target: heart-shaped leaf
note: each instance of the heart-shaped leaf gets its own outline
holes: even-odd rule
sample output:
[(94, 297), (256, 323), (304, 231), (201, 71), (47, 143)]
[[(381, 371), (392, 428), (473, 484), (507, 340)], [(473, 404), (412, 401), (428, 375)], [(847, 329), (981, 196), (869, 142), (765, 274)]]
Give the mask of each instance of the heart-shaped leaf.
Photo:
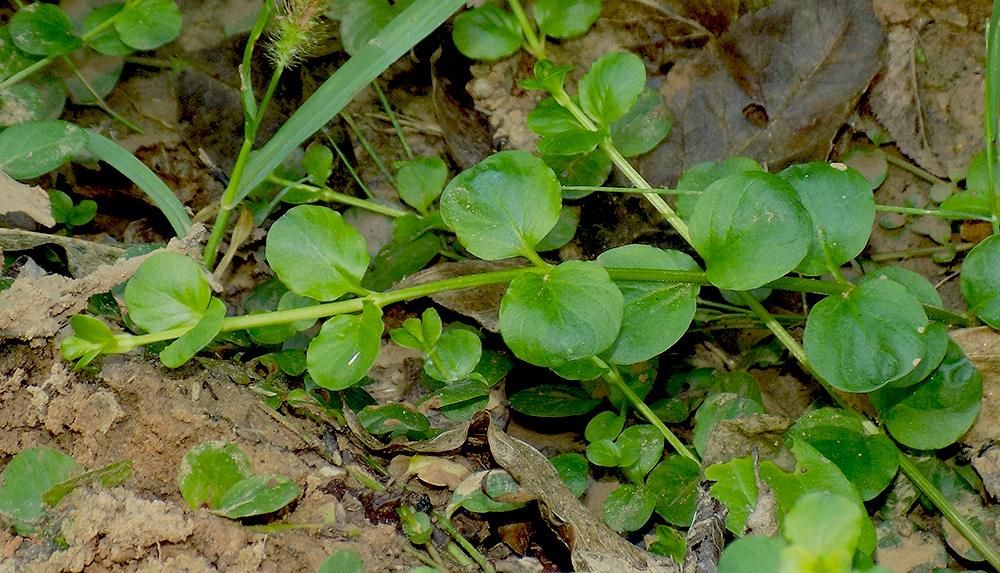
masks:
[(811, 219), (798, 199), (794, 188), (778, 176), (763, 172), (747, 171), (728, 176), (713, 183), (706, 188), (695, 206), (690, 222), (691, 239), (694, 247), (706, 262), (706, 277), (717, 287), (733, 290), (752, 290), (783, 276), (797, 267), (807, 252), (812, 236)]
[(118, 32), (121, 39), (125, 44), (137, 50), (149, 50), (154, 49), (176, 38), (180, 33), (182, 21), (181, 12), (173, 0), (146, 0), (142, 2), (128, 2), (119, 14), (115, 22), (115, 28)]
[(330, 390), (342, 390), (352, 386), (362, 379), (375, 362), (379, 350), (383, 325), (381, 319), (382, 313), (380, 308), (365, 302), (362, 313), (354, 315), (342, 315), (327, 320), (322, 326), (318, 335), (310, 342), (307, 354), (307, 363), (310, 374), (317, 385)]
[(689, 526), (695, 509), (696, 499), (696, 487), (700, 477), (700, 469), (698, 464), (688, 458), (678, 454), (673, 454), (654, 467), (647, 477), (646, 482), (647, 487), (656, 494), (656, 504), (655, 511), (669, 523), (678, 526)]
[(891, 280), (861, 281), (847, 296), (830, 296), (818, 303), (810, 312), (803, 337), (803, 344), (809, 360), (816, 372), (836, 388), (850, 392), (869, 392), (905, 375), (916, 367), (926, 352), (926, 339), (924, 335), (928, 321), (920, 303), (905, 287)]
[(196, 325), (206, 313), (211, 299), (210, 288), (200, 266), (191, 259), (178, 253), (163, 252), (154, 254), (141, 263), (133, 277), (129, 280), (124, 292), (126, 305), (131, 319), (136, 325), (149, 332), (157, 332)]
[(588, 30), (600, 14), (601, 10), (601, 0), (538, 0), (533, 7), (533, 15), (538, 26), (540, 35), (545, 35), (557, 38), (566, 38), (582, 34)]
[(333, 301), (349, 292), (361, 291), (360, 282), (370, 262), (364, 239), (358, 231), (346, 223), (338, 212), (325, 207), (309, 205), (300, 205), (291, 209), (273, 224), (266, 238), (266, 255), (268, 263), (282, 281), (293, 293), (321, 301)]
[(632, 108), (626, 113), (615, 120), (610, 125), (610, 132), (611, 138), (616, 148), (625, 157), (633, 157), (648, 152), (657, 146), (668, 134), (673, 124), (673, 116), (666, 107), (662, 95), (657, 91), (647, 87), (643, 89)]
[(976, 314), (982, 321), (995, 328), (1000, 328), (1000, 236), (994, 235), (982, 241), (970, 251), (962, 265), (961, 274), (961, 288), (970, 310)]
[(455, 18), (453, 29), (453, 41), (461, 53), (470, 58), (481, 60), (496, 60), (514, 53), (521, 45), (523, 40), (520, 27), (514, 17), (509, 13), (490, 3), (486, 3), (480, 7), (463, 12)]
[(578, 87), (580, 107), (601, 126), (607, 126), (630, 110), (645, 87), (646, 76), (644, 65), (639, 57), (632, 53), (614, 52), (600, 57), (580, 80)]
[[(687, 330), (695, 314), (699, 287), (692, 284), (645, 281), (633, 281), (615, 280), (622, 293), (625, 304), (621, 329), (611, 348), (609, 360), (617, 364), (632, 364), (647, 360), (662, 353), (675, 343)], [(698, 270), (698, 265), (691, 257), (679, 251), (670, 250), (666, 251), (651, 246), (634, 244), (612, 249), (601, 254), (597, 259), (598, 264), (606, 268), (636, 268), (670, 270)]]
[(551, 230), (558, 220), (561, 206), (561, 189), (555, 174), (540, 158), (521, 151), (504, 151), (486, 158), (476, 166), (464, 171), (453, 179), (443, 192), (440, 203), (443, 220), (456, 234), (463, 245), (473, 254), (485, 260), (495, 260), (533, 253), (536, 245)]
[(178, 469), (178, 485), (183, 497), (190, 507), (197, 509), (204, 506), (215, 508), (220, 507), (223, 496), (232, 486), (252, 474), (250, 463), (245, 453), (237, 446), (229, 442), (213, 440), (195, 446), (185, 454)]
[(531, 273), (521, 274), (512, 281), (501, 302), (499, 317), (500, 330), (507, 345), (521, 359), (538, 366), (553, 367), (574, 360), (596, 355), (609, 347), (615, 340), (621, 327), (624, 302), (621, 292), (610, 279), (605, 270), (592, 261), (566, 261), (542, 275)]
[(443, 161), (437, 157), (418, 157), (403, 164), (399, 169), (397, 175), (397, 185), (400, 198), (421, 213), (425, 213), (432, 203), (442, 192), (449, 172)]
[(651, 516), (655, 507), (656, 499), (655, 494), (643, 485), (629, 484), (623, 484), (610, 493), (604, 504), (604, 521), (613, 530), (617, 532), (635, 531), (644, 526)]
[(474, 333), (468, 330), (456, 329), (447, 332), (440, 336), (435, 345), (432, 353), (425, 359), (424, 368), (429, 377), (445, 382), (452, 383), (467, 379), (478, 363), (482, 355), (482, 344), (480, 338)]

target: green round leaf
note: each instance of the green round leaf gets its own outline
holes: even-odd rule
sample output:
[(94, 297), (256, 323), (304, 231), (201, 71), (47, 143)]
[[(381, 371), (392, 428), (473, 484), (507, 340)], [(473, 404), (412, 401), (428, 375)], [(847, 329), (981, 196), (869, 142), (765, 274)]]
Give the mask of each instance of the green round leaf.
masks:
[(717, 287), (734, 290), (752, 290), (783, 276), (797, 267), (807, 252), (811, 238), (811, 222), (794, 189), (778, 176), (763, 172), (747, 171), (728, 176), (713, 183), (706, 188), (695, 207), (690, 222), (692, 244), (705, 261), (707, 278)]
[(655, 466), (649, 474), (646, 480), (646, 487), (656, 493), (656, 500), (655, 511), (666, 521), (671, 524), (682, 527), (690, 526), (696, 503), (697, 484), (700, 479), (700, 469), (698, 464), (688, 458), (678, 454), (674, 454)]
[[(589, 153), (572, 156), (543, 156), (542, 158), (545, 162), (556, 174), (561, 184), (566, 185), (593, 186), (602, 186), (612, 172), (612, 163), (609, 157), (602, 151), (598, 149)], [(562, 191), (562, 197), (567, 200), (578, 199), (591, 194), (593, 190), (571, 190), (564, 187)]]
[(223, 496), (234, 485), (252, 474), (250, 464), (244, 452), (234, 444), (228, 442), (215, 440), (199, 444), (187, 452), (182, 460), (178, 470), (178, 486), (186, 502), (194, 509), (206, 506), (212, 508), (220, 507)]
[(632, 483), (642, 483), (647, 474), (656, 466), (662, 456), (664, 445), (664, 437), (651, 425), (645, 424), (631, 426), (623, 431), (617, 441), (625, 449), (627, 443), (638, 449), (638, 453), (636, 461), (623, 467), (623, 471)]
[(538, 0), (533, 7), (533, 15), (539, 29), (539, 34), (559, 38), (566, 38), (582, 34), (587, 31), (600, 15), (601, 9), (601, 0)]
[(940, 365), (945, 356), (949, 343), (948, 326), (939, 322), (930, 322), (924, 334), (926, 342), (926, 353), (915, 369), (905, 375), (890, 382), (887, 386), (897, 388), (912, 386), (922, 381), (935, 369)]
[(319, 144), (313, 144), (308, 147), (302, 157), (302, 166), (311, 182), (315, 185), (321, 187), (325, 187), (333, 167), (333, 153), (329, 147)]
[(401, 10), (401, 2), (391, 6), (387, 0), (352, 0), (346, 4), (344, 11), (341, 15), (340, 32), (345, 51), (352, 56), (360, 50), (384, 28)]
[(866, 429), (862, 419), (841, 409), (823, 408), (800, 417), (790, 431), (791, 436), (806, 441), (825, 457), (836, 464), (844, 474), (855, 486), (863, 500), (870, 500), (880, 494), (891, 482), (898, 470), (898, 450), (885, 433), (872, 433)]
[(787, 543), (778, 537), (767, 537), (760, 535), (750, 535), (735, 540), (726, 547), (719, 559), (717, 573), (773, 573), (781, 570), (781, 554), (787, 547)]
[(448, 174), (448, 170), (443, 161), (437, 157), (419, 157), (402, 164), (397, 174), (397, 185), (400, 198), (423, 214), (441, 193), (444, 187)]
[(85, 365), (102, 352), (111, 352), (118, 348), (117, 342), (109, 327), (102, 321), (94, 317), (82, 314), (78, 314), (70, 318), (70, 324), (74, 331), (74, 335), (64, 338), (60, 344), (60, 350), (64, 358), (71, 361), (81, 359), (77, 364), (78, 368)]
[(624, 157), (633, 157), (651, 151), (667, 136), (675, 119), (666, 107), (663, 97), (659, 92), (648, 87), (643, 89), (632, 108), (626, 113), (610, 124), (610, 134), (615, 146)]
[(754, 160), (746, 157), (734, 156), (717, 163), (711, 160), (693, 165), (682, 175), (677, 184), (677, 191), (698, 192), (679, 195), (677, 202), (677, 213), (686, 220), (690, 219), (701, 193), (714, 182), (727, 176), (746, 171), (764, 171), (763, 167)]
[(809, 360), (816, 372), (836, 388), (850, 392), (870, 392), (913, 371), (926, 353), (926, 340), (924, 335), (928, 322), (920, 302), (903, 286), (891, 280), (864, 281), (845, 296), (830, 296), (818, 303), (809, 314), (803, 338), (803, 344)]
[(364, 564), (358, 555), (353, 551), (345, 549), (337, 552), (329, 556), (320, 566), (317, 573), (364, 573)]
[(625, 484), (611, 492), (604, 504), (604, 521), (612, 529), (617, 532), (635, 531), (643, 527), (652, 515), (656, 500), (655, 494), (643, 485)]
[(115, 27), (123, 43), (137, 50), (152, 50), (176, 38), (180, 33), (182, 22), (182, 17), (179, 9), (173, 0), (146, 0), (142, 2), (128, 3), (120, 12), (115, 23)]
[[(118, 32), (113, 26), (109, 26), (100, 33), (88, 40), (87, 44), (102, 54), (123, 56), (131, 53), (135, 50), (123, 42)], [(88, 33), (119, 13), (125, 5), (123, 2), (112, 2), (96, 9), (86, 17), (83, 27), (84, 33)]]
[(557, 417), (566, 417), (586, 414), (601, 404), (602, 400), (592, 398), (578, 387), (563, 384), (559, 385), (541, 385), (532, 387), (516, 392), (508, 398), (510, 407), (517, 411), (530, 416), (550, 418)]
[(23, 450), (14, 455), (0, 474), (0, 512), (12, 520), (15, 530), (22, 535), (30, 535), (45, 513), (45, 509), (42, 504), (43, 495), (53, 486), (66, 480), (81, 472), (80, 468), (73, 458), (59, 451), (42, 447), (37, 447)]
[(794, 544), (800, 546), (816, 556), (821, 556), (826, 560), (833, 560), (836, 556), (845, 561), (844, 568), (849, 568), (861, 534), (862, 522), (866, 517), (855, 500), (829, 492), (807, 492), (799, 498), (786, 516), (783, 525), (783, 536)]
[(580, 497), (586, 490), (588, 479), (587, 477), (589, 465), (585, 457), (578, 453), (572, 452), (557, 455), (549, 459), (562, 480), (576, 497)]
[(926, 450), (942, 448), (954, 443), (970, 428), (980, 412), (983, 384), (981, 375), (954, 341), (949, 340), (948, 349), (943, 361), (922, 383), (906, 388), (885, 388), (871, 395), (872, 401), (884, 420), (888, 430), (896, 440), (911, 448)]
[(800, 273), (813, 276), (830, 272), (832, 265), (838, 267), (858, 255), (867, 244), (875, 218), (875, 203), (872, 191), (865, 177), (851, 168), (837, 169), (824, 161), (790, 166), (778, 174), (795, 188), (799, 199), (812, 218), (812, 238), (806, 255), (796, 269)]
[(182, 365), (213, 340), (220, 331), (226, 311), (224, 303), (217, 298), (212, 297), (204, 315), (193, 327), (161, 351), (159, 355), (161, 360), (167, 367), (176, 368)]
[(423, 432), (431, 426), (426, 416), (406, 405), (389, 403), (381, 406), (368, 406), (359, 412), (358, 417), (363, 427), (369, 432), (376, 435), (389, 434), (393, 436), (410, 432)]
[(499, 324), (504, 340), (517, 357), (537, 366), (554, 367), (573, 360), (596, 355), (609, 347), (615, 340), (621, 327), (624, 302), (621, 292), (610, 279), (604, 269), (594, 262), (569, 260), (562, 263), (544, 275), (529, 273), (519, 275), (511, 283), (501, 302)]
[(478, 513), (501, 512), (511, 511), (523, 507), (526, 503), (519, 503), (499, 501), (490, 495), (499, 497), (505, 494), (516, 494), (520, 488), (516, 481), (504, 470), (491, 470), (470, 473), (457, 487), (445, 512), (446, 517), (450, 517), (456, 510), (463, 507), (471, 512)]
[(266, 238), (266, 255), (268, 263), (282, 281), (293, 293), (321, 301), (333, 301), (349, 292), (360, 290), (360, 281), (368, 266), (369, 256), (364, 239), (358, 231), (346, 223), (338, 212), (326, 207), (307, 205), (300, 205), (291, 209), (273, 224)]
[(228, 489), (220, 500), (220, 506), (213, 508), (213, 513), (233, 519), (270, 513), (278, 510), (295, 500), (300, 494), (299, 487), (287, 477), (279, 474), (269, 474), (252, 476), (241, 480)]
[(319, 334), (310, 342), (307, 353), (307, 362), (309, 373), (318, 386), (331, 390), (342, 390), (357, 384), (373, 366), (379, 350), (383, 328), (381, 309), (369, 303), (365, 303), (361, 314), (336, 316), (326, 321), (321, 328)]
[(157, 332), (184, 327), (194, 327), (205, 315), (211, 299), (211, 291), (200, 266), (191, 259), (178, 253), (163, 252), (154, 254), (141, 263), (135, 274), (128, 282), (125, 288), (125, 300), (131, 320), (137, 325), (148, 332)]
[(455, 18), (453, 29), (453, 41), (461, 53), (470, 58), (481, 60), (496, 60), (510, 55), (520, 48), (523, 40), (520, 27), (514, 17), (509, 13), (489, 2), (480, 7), (465, 11)]
[(74, 35), (73, 25), (65, 13), (56, 5), (38, 2), (29, 4), (14, 13), (10, 20), (9, 29), (15, 45), (20, 49), (30, 54), (49, 56), (56, 56), (73, 51), (82, 44), (81, 39)]
[(994, 235), (982, 241), (970, 251), (962, 265), (961, 274), (961, 289), (971, 311), (975, 313), (982, 321), (995, 328), (1000, 328), (1000, 235)]
[(536, 250), (540, 252), (553, 251), (563, 246), (573, 239), (578, 227), (580, 217), (577, 211), (571, 207), (563, 206), (560, 211), (560, 215), (556, 224), (550, 231), (536, 246)]
[(28, 179), (40, 176), (58, 167), (85, 147), (88, 141), (87, 132), (73, 124), (62, 120), (22, 123), (7, 128), (0, 133), (0, 168), (14, 179)]
[(886, 265), (866, 275), (863, 280), (879, 279), (886, 278), (899, 283), (906, 287), (922, 304), (941, 307), (943, 303), (940, 295), (934, 286), (923, 276), (906, 268), (892, 265)]
[(610, 439), (599, 439), (588, 445), (586, 452), (586, 456), (589, 461), (597, 466), (606, 467), (615, 467), (619, 466), (622, 456), (621, 447), (616, 443)]
[(606, 54), (598, 59), (581, 79), (578, 85), (580, 107), (601, 126), (606, 126), (626, 113), (632, 108), (645, 86), (646, 77), (644, 65), (639, 57), (631, 53), (614, 52)]
[(594, 442), (600, 440), (615, 440), (621, 433), (624, 428), (625, 421), (624, 417), (612, 411), (603, 411), (594, 416), (586, 426), (584, 436), (587, 441)]
[(434, 379), (446, 382), (456, 382), (468, 378), (475, 368), (482, 355), (482, 344), (480, 338), (473, 332), (462, 329), (454, 329), (441, 335), (434, 347), (434, 352), (424, 361), (424, 368), (428, 375)]
[(444, 190), (440, 203), (443, 220), (457, 235), (462, 244), (474, 255), (485, 260), (495, 260), (532, 253), (536, 245), (554, 226), (558, 220), (561, 206), (561, 189), (554, 173), (540, 158), (521, 151), (504, 151), (488, 157), (474, 167), (464, 171), (453, 179)]
[[(660, 354), (672, 346), (687, 330), (695, 314), (699, 289), (697, 285), (663, 282), (616, 280), (625, 304), (621, 329), (611, 348), (609, 360), (617, 364), (632, 364), (644, 361)], [(673, 250), (662, 250), (651, 246), (635, 244), (612, 249), (601, 254), (597, 259), (597, 263), (606, 268), (635, 268), (669, 270), (698, 270), (698, 265), (689, 255)]]

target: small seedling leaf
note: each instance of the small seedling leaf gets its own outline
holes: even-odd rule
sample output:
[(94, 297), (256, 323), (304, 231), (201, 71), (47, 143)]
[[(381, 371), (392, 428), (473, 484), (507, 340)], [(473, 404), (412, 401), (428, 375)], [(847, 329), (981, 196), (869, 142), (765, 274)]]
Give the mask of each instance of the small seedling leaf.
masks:
[[(618, 364), (632, 364), (644, 361), (660, 354), (672, 346), (686, 331), (694, 317), (699, 286), (681, 283), (633, 281), (619, 280), (615, 281), (622, 293), (625, 304), (621, 329), (610, 350), (609, 361)], [(688, 255), (676, 250), (663, 250), (647, 245), (633, 244), (609, 250), (597, 257), (597, 263), (606, 268), (634, 268), (672, 270), (699, 270), (698, 264)]]
[(135, 274), (128, 282), (125, 289), (125, 300), (131, 320), (137, 325), (149, 332), (159, 332), (175, 328), (192, 327), (200, 321), (207, 311), (211, 298), (210, 288), (198, 264), (186, 256), (177, 253), (163, 252), (154, 254), (141, 263)]
[(603, 467), (618, 467), (622, 462), (622, 449), (618, 444), (610, 439), (598, 439), (589, 444), (586, 451), (586, 456), (589, 461), (595, 465)]
[(346, 293), (360, 290), (360, 282), (369, 264), (369, 257), (364, 239), (358, 231), (346, 223), (340, 213), (326, 207), (307, 205), (300, 205), (291, 209), (273, 224), (266, 238), (266, 255), (268, 263), (282, 281), (293, 293), (325, 302), (335, 300)]
[(287, 477), (279, 474), (269, 474), (252, 476), (241, 480), (228, 489), (220, 500), (220, 505), (211, 511), (216, 514), (233, 519), (271, 513), (284, 507), (296, 499), (300, 495), (299, 487)]
[(645, 87), (646, 76), (644, 65), (639, 57), (631, 53), (614, 52), (605, 55), (598, 59), (581, 79), (578, 85), (580, 103), (580, 107), (601, 126), (607, 126), (630, 110)]
[(799, 200), (808, 212), (812, 221), (812, 235), (807, 254), (795, 270), (811, 277), (831, 272), (831, 266), (838, 267), (858, 255), (867, 244), (875, 217), (875, 201), (869, 184), (860, 173), (841, 164), (844, 169), (838, 169), (823, 161), (790, 166), (778, 174), (795, 188)]
[(302, 166), (306, 173), (310, 182), (319, 187), (325, 187), (333, 167), (333, 153), (329, 147), (322, 145), (310, 145), (306, 150), (302, 157)]
[(115, 27), (123, 43), (137, 50), (152, 50), (176, 38), (180, 33), (182, 22), (181, 12), (173, 0), (146, 0), (142, 2), (127, 3), (119, 13), (115, 23)]
[(352, 386), (362, 379), (375, 362), (380, 346), (383, 324), (381, 320), (382, 313), (380, 309), (369, 303), (365, 303), (361, 314), (343, 315), (331, 318), (324, 323), (318, 335), (310, 342), (307, 353), (308, 370), (316, 384), (329, 390), (342, 390)]
[(0, 168), (14, 179), (28, 179), (40, 176), (58, 167), (85, 147), (88, 140), (87, 132), (73, 124), (61, 120), (21, 123), (7, 128), (0, 133)]
[(595, 442), (601, 440), (608, 440), (613, 441), (619, 436), (624, 428), (625, 421), (625, 417), (613, 411), (605, 411), (597, 414), (589, 421), (585, 429), (584, 438), (590, 442)]
[(480, 338), (473, 332), (462, 329), (455, 329), (444, 333), (438, 340), (434, 347), (433, 353), (425, 358), (424, 369), (429, 377), (448, 383), (454, 383), (468, 378), (475, 368), (482, 355), (482, 344)]
[(485, 260), (495, 260), (533, 253), (536, 245), (551, 230), (558, 220), (561, 204), (560, 186), (554, 172), (537, 157), (521, 151), (504, 151), (488, 157), (474, 167), (462, 172), (449, 183), (441, 196), (441, 213), (444, 221), (458, 236), (463, 245), (473, 254)]
[(624, 302), (621, 292), (608, 276), (606, 271), (595, 262), (570, 260), (562, 263), (544, 275), (525, 273), (518, 276), (512, 281), (501, 302), (499, 317), (500, 330), (506, 343), (516, 356), (532, 364), (548, 367), (558, 366), (570, 361), (596, 355), (609, 347), (615, 340), (621, 327)]
[(81, 470), (73, 458), (59, 451), (41, 447), (25, 449), (15, 455), (0, 474), (0, 513), (11, 521), (16, 532), (21, 535), (29, 535), (34, 531), (34, 527), (44, 515), (43, 496), (50, 488), (65, 481)]
[(973, 312), (985, 323), (995, 328), (1000, 328), (1000, 236), (994, 235), (982, 241), (971, 250), (962, 265), (961, 274), (961, 290), (969, 306), (969, 310)]
[(509, 13), (489, 2), (480, 7), (465, 11), (455, 18), (453, 29), (453, 41), (461, 53), (470, 58), (480, 60), (496, 60), (513, 54), (521, 45), (523, 40), (520, 27), (514, 17)]
[(360, 557), (353, 551), (345, 549), (337, 552), (329, 556), (320, 566), (317, 573), (364, 573), (364, 564)]
[(38, 2), (27, 5), (14, 13), (10, 20), (9, 27), (14, 44), (20, 49), (30, 54), (49, 56), (56, 56), (73, 51), (82, 44), (81, 39), (74, 35), (73, 24), (65, 13), (57, 5)]
[(679, 454), (674, 454), (659, 463), (650, 471), (645, 483), (648, 489), (655, 492), (656, 498), (655, 512), (672, 525), (686, 527), (690, 525), (696, 502), (696, 489), (700, 476), (700, 469), (697, 463)]
[(664, 446), (664, 437), (651, 425), (644, 424), (631, 426), (621, 433), (617, 441), (623, 446), (623, 451), (627, 447), (633, 447), (637, 449), (637, 456), (635, 461), (622, 467), (624, 474), (634, 483), (642, 483), (648, 473), (655, 467), (662, 457)]
[(533, 7), (533, 15), (539, 29), (539, 34), (559, 38), (566, 38), (582, 34), (588, 30), (600, 14), (602, 5), (601, 0), (538, 0)]
[(903, 286), (892, 280), (861, 281), (847, 296), (831, 296), (817, 303), (809, 315), (803, 337), (803, 345), (812, 365), (818, 373), (836, 388), (850, 392), (870, 392), (913, 371), (926, 353), (926, 339), (924, 335), (928, 322), (920, 302)]
[(666, 107), (662, 96), (656, 91), (648, 87), (643, 89), (632, 108), (626, 113), (612, 122), (610, 126), (610, 133), (612, 141), (620, 153), (625, 157), (633, 157), (647, 152), (655, 148), (668, 134), (673, 124), (673, 116)]
[(717, 287), (734, 290), (752, 290), (783, 276), (797, 267), (807, 252), (811, 240), (812, 226), (809, 216), (798, 199), (794, 188), (778, 176), (762, 172), (749, 171), (728, 176), (713, 183), (703, 192), (694, 209), (690, 223), (692, 244), (705, 261), (707, 278)]
[(213, 340), (220, 331), (226, 311), (225, 304), (219, 299), (212, 296), (204, 316), (190, 329), (161, 351), (159, 355), (162, 362), (169, 368), (176, 368), (182, 365)]
[(905, 445), (917, 449), (938, 449), (953, 444), (970, 428), (980, 412), (983, 383), (980, 373), (957, 344), (949, 339), (945, 357), (929, 376), (919, 384), (904, 388), (883, 388), (870, 396), (893, 437)]
[(643, 485), (629, 484), (623, 484), (610, 493), (604, 504), (604, 521), (610, 528), (619, 533), (637, 530), (644, 526), (651, 516), (655, 508), (656, 498), (655, 494)]
[(602, 400), (592, 398), (578, 387), (565, 384), (561, 385), (543, 385), (531, 387), (517, 392), (509, 397), (510, 408), (527, 415), (546, 418), (555, 417), (566, 417), (586, 414), (601, 404)]
[(185, 500), (192, 509), (197, 509), (202, 507), (215, 508), (221, 507), (223, 497), (235, 484), (252, 475), (250, 463), (245, 453), (234, 444), (223, 441), (214, 440), (197, 445), (187, 452), (182, 460), (178, 470), (178, 486)]
[(112, 488), (124, 482), (132, 474), (132, 460), (124, 460), (107, 465), (101, 468), (80, 474), (53, 486), (42, 496), (42, 500), (46, 505), (53, 507), (57, 505), (59, 501), (77, 487), (84, 484), (93, 483), (99, 483), (105, 487)]
[(76, 366), (78, 368), (84, 366), (99, 354), (112, 352), (118, 348), (117, 342), (109, 327), (102, 321), (94, 317), (82, 314), (70, 317), (70, 325), (73, 329), (75, 334), (64, 339), (60, 344), (60, 349), (64, 358), (71, 361), (79, 359)]
[(421, 213), (425, 213), (434, 201), (442, 192), (448, 176), (448, 170), (443, 161), (437, 157), (418, 157), (403, 164), (399, 169), (397, 175), (397, 185), (400, 198)]

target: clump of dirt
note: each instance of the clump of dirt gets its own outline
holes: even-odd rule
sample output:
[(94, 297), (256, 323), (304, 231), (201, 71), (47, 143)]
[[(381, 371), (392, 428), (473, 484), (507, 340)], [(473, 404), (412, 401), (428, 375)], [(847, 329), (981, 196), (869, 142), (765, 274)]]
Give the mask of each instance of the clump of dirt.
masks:
[[(0, 350), (0, 455), (5, 459), (24, 449), (39, 446), (62, 450), (88, 470), (125, 459), (133, 460), (133, 476), (112, 490), (96, 487), (80, 487), (60, 502), (39, 534), (27, 540), (5, 532), (0, 536), (1, 572), (126, 571), (315, 571), (326, 557), (340, 549), (351, 548), (363, 559), (366, 571), (396, 571), (420, 564), (402, 550), (404, 539), (394, 523), (370, 523), (358, 493), (363, 488), (349, 476), (344, 466), (331, 463), (350, 442), (341, 442), (327, 459), (310, 446), (324, 430), (319, 424), (298, 418), (287, 419), (270, 415), (253, 393), (226, 373), (193, 366), (170, 371), (137, 353), (106, 358), (100, 372), (92, 376), (70, 371), (51, 346), (34, 347), (24, 343), (7, 342)], [(229, 440), (246, 452), (256, 473), (282, 473), (297, 483), (303, 493), (296, 502), (276, 515), (239, 522), (187, 507), (176, 485), (176, 470), (184, 454), (195, 445), (211, 439)]]

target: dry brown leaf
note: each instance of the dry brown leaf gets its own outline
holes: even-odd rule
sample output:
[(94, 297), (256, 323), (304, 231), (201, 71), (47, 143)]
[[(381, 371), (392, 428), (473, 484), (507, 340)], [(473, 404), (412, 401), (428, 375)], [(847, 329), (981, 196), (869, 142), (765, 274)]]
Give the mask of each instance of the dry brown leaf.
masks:
[(51, 205), (47, 192), (39, 186), (31, 186), (17, 181), (4, 172), (0, 170), (0, 214), (6, 214), (18, 212), (23, 213), (43, 226), (53, 227), (56, 223), (51, 213)]
[(884, 35), (868, 0), (779, 0), (771, 6), (739, 19), (712, 50), (705, 50), (699, 59), (679, 65), (671, 71), (660, 88), (676, 121), (666, 141), (640, 163), (640, 170), (654, 186), (673, 186), (687, 168), (702, 161), (717, 161), (736, 155), (747, 156), (776, 169), (795, 162), (822, 159), (829, 153), (834, 137), (881, 66), (880, 53)]

